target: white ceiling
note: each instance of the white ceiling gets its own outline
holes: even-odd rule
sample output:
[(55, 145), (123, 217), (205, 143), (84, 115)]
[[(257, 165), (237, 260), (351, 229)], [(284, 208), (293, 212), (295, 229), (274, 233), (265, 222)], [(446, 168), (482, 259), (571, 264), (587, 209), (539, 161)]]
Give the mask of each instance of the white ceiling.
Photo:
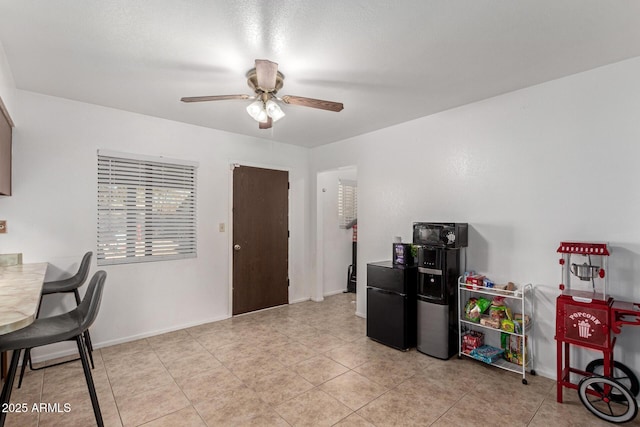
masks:
[[(0, 36), (17, 88), (307, 147), (329, 143), (493, 96), (640, 55), (640, 1), (632, 0), (149, 0), (0, 0)], [(287, 116), (268, 130), (261, 130), (244, 110), (250, 101), (237, 100), (187, 104), (178, 101), (183, 96), (251, 94), (244, 77), (256, 58), (276, 61), (286, 80), (279, 93), (344, 102), (344, 110), (338, 113), (284, 104)]]

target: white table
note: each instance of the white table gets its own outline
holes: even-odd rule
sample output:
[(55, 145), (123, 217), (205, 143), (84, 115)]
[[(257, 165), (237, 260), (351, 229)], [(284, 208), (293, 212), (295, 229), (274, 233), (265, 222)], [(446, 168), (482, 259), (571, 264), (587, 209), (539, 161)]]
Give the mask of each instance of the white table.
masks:
[[(43, 283), (48, 263), (31, 263), (0, 267), (0, 335), (5, 334), (26, 327), (35, 320), (39, 306)], [(2, 354), (2, 376), (6, 376), (6, 355)]]

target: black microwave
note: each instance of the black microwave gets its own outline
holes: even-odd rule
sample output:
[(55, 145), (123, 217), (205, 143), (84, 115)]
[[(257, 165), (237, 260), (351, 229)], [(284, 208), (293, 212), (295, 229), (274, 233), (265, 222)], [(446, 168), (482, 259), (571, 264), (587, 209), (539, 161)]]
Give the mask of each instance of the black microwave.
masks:
[(446, 248), (460, 248), (468, 246), (468, 223), (450, 223), (428, 222), (415, 222), (413, 225), (413, 244), (422, 245), (433, 247)]

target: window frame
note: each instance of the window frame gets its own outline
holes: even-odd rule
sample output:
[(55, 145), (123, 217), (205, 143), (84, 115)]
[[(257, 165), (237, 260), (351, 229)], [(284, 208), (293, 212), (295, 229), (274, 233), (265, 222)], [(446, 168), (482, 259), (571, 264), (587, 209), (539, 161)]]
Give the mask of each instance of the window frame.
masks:
[(96, 257), (98, 266), (197, 258), (197, 162), (117, 152), (105, 150), (97, 150), (97, 214)]

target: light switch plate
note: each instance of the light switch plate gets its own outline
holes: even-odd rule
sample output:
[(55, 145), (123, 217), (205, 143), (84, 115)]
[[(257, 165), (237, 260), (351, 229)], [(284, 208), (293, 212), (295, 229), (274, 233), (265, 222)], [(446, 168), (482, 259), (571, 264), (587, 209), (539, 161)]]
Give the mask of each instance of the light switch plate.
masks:
[(225, 223), (219, 223), (219, 232), (225, 232)]

